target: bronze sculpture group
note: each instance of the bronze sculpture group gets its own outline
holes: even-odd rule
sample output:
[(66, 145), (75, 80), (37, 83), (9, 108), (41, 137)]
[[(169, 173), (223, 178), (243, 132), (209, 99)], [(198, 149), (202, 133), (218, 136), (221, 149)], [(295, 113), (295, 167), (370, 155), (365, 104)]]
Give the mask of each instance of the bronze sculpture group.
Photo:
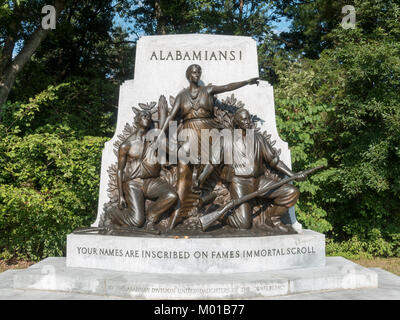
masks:
[[(235, 90), (244, 86), (258, 84), (258, 77), (221, 86), (211, 85), (204, 86), (200, 85), (201, 67), (195, 64), (187, 67), (186, 76), (189, 82), (189, 87), (181, 91), (175, 98), (171, 98), (171, 111), (169, 112), (165, 97), (161, 97), (157, 107), (141, 104), (142, 110), (132, 108), (136, 115), (133, 126), (127, 125), (116, 146), (117, 164), (109, 170), (111, 181), (111, 201), (106, 206), (99, 226), (111, 230), (115, 229), (147, 232), (158, 234), (162, 229), (166, 233), (173, 231), (177, 226), (195, 218), (204, 233), (211, 225), (227, 226), (234, 230), (249, 230), (255, 226), (274, 232), (287, 232), (291, 229), (279, 220), (299, 199), (299, 190), (293, 185), (282, 180), (286, 176), (298, 181), (304, 180), (309, 172), (295, 175), (279, 158), (279, 152), (273, 146), (268, 135), (255, 131), (253, 155), (250, 161), (245, 157), (237, 157), (230, 163), (224, 163), (224, 153), (240, 151), (240, 146), (246, 145), (246, 132), (255, 126), (250, 114), (242, 105), (232, 106), (230, 112), (217, 107), (216, 94)], [(201, 144), (201, 131), (214, 129), (218, 130), (229, 129), (234, 137), (228, 144), (224, 144), (219, 153), (219, 162), (200, 164), (195, 161), (186, 162), (178, 159), (176, 165), (162, 165), (157, 160), (160, 138), (155, 141), (147, 141), (144, 136), (156, 123), (162, 137), (166, 133), (172, 120), (178, 121), (178, 133), (186, 129), (190, 136), (187, 140), (178, 144), (178, 153), (187, 153), (193, 147), (200, 155), (205, 147), (209, 148), (211, 140)], [(231, 200), (229, 210), (225, 210), (214, 219), (209, 219), (205, 227), (202, 218), (211, 217), (210, 212), (218, 208), (218, 201), (221, 208)], [(239, 129), (242, 134), (238, 136), (233, 134), (233, 129)], [(254, 211), (255, 207), (260, 208), (257, 215)], [(157, 225), (163, 217), (163, 224)]]

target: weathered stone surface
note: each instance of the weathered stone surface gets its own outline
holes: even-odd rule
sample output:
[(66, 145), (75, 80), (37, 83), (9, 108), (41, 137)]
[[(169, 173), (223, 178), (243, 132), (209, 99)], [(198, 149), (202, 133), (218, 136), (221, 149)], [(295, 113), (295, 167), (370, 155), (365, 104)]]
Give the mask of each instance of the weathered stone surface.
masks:
[(369, 288), (376, 288), (378, 284), (377, 273), (372, 270), (364, 268), (341, 257), (327, 257), (325, 266), (287, 270), (216, 275), (208, 274), (196, 277), (185, 274), (167, 274), (163, 275), (146, 273), (114, 271), (66, 267), (66, 258), (58, 258), (59, 261), (51, 260), (44, 260), (40, 267), (21, 270), (14, 274), (13, 285), (14, 289), (25, 289), (70, 292), (141, 299), (247, 299), (289, 295), (305, 292), (315, 293), (327, 290), (335, 290)]

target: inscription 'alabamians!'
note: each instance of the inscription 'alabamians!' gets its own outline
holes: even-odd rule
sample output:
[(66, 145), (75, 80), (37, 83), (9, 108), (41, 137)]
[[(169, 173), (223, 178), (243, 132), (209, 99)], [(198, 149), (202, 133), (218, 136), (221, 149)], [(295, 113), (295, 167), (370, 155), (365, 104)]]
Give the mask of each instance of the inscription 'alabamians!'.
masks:
[(229, 61), (242, 60), (243, 55), (241, 50), (237, 51), (233, 50), (218, 50), (214, 51), (202, 50), (183, 51), (179, 50), (171, 51), (166, 51), (161, 50), (157, 51), (153, 51), (150, 57), (150, 61), (166, 61), (168, 60), (173, 61), (177, 61), (181, 60), (185, 61), (225, 61)]

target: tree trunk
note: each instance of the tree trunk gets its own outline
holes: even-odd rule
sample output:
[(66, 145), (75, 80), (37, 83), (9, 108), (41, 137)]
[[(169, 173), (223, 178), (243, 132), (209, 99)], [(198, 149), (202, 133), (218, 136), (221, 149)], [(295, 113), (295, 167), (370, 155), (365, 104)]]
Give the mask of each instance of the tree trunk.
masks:
[(243, 34), (243, 12), (244, 0), (240, 0), (239, 9), (239, 26), (242, 36)]
[[(26, 42), (20, 53), (16, 56), (14, 60), (5, 67), (0, 77), (0, 106), (6, 102), (9, 94), (14, 84), (17, 75), (23, 68), (26, 64), (50, 31), (50, 29), (45, 30), (39, 27), (31, 36)], [(66, 0), (56, 0), (54, 5), (56, 9), (57, 16), (65, 6)]]
[(165, 35), (166, 34), (165, 19), (163, 15), (161, 4), (161, 1), (159, 0), (160, 1), (155, 1), (155, 17), (157, 22), (157, 26), (156, 33), (159, 34)]
[(0, 74), (4, 74), (3, 73), (5, 69), (12, 61), (12, 54), (14, 50), (15, 44), (15, 33), (17, 32), (14, 32), (16, 26), (13, 22), (10, 26), (10, 33), (7, 37), (4, 45), (2, 55), (0, 59)]

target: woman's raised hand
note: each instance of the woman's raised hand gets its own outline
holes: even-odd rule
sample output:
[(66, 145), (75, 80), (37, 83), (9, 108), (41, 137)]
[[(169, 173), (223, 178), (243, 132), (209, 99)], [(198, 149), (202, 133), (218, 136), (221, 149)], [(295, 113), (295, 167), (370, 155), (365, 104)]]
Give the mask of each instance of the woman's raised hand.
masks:
[(248, 80), (248, 84), (250, 85), (257, 84), (258, 87), (259, 83), (259, 77), (255, 77), (257, 78), (252, 78)]

